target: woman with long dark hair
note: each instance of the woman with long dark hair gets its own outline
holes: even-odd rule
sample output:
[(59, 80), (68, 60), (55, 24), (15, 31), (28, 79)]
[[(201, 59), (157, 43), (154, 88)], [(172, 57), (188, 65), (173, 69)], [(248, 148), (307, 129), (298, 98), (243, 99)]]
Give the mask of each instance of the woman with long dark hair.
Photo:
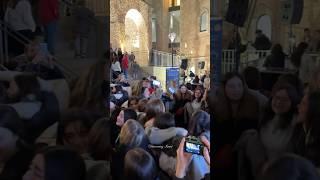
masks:
[(293, 130), (296, 124), (297, 107), (301, 99), (301, 98), (295, 88), (290, 85), (282, 84), (278, 84), (274, 89), (270, 103), (266, 110), (261, 122), (260, 127), (261, 140), (265, 147), (268, 159), (274, 158), (282, 153), (287, 151), (291, 151), (291, 145), (290, 139), (292, 135)]
[(215, 172), (216, 176), (222, 179), (235, 179), (234, 175), (236, 170), (236, 160), (234, 151), (233, 151), (235, 144), (238, 140), (243, 132), (249, 129), (256, 129), (258, 124), (259, 116), (259, 104), (255, 96), (248, 92), (244, 78), (238, 72), (226, 73), (222, 85), (222, 89), (216, 96), (212, 96), (210, 110), (214, 113), (215, 117), (213, 122), (214, 126), (215, 142), (215, 146), (217, 150), (213, 158), (215, 162), (217, 171)]
[(184, 107), (186, 103), (191, 101), (192, 99), (192, 95), (190, 91), (188, 89), (186, 85), (181, 85), (179, 89), (176, 93), (173, 94), (174, 105), (172, 111), (174, 113), (176, 122), (176, 126), (179, 127), (184, 127), (185, 120), (184, 119)]
[(128, 151), (125, 157), (125, 161), (124, 174), (125, 179), (140, 180), (146, 179), (151, 180), (155, 180), (159, 179), (158, 177), (159, 171), (155, 161), (151, 154), (144, 150), (140, 148), (135, 148), (129, 151)]
[(189, 123), (190, 118), (192, 117), (193, 113), (199, 110), (204, 110), (205, 108), (205, 99), (203, 99), (203, 94), (204, 96), (203, 90), (200, 88), (196, 88), (194, 91), (193, 100), (191, 102), (187, 102), (184, 108), (184, 126), (186, 129)]
[(199, 137), (200, 136), (205, 136), (210, 142), (210, 114), (202, 110), (197, 110), (199, 111), (194, 112), (189, 122), (188, 129), (188, 131), (190, 135)]
[[(297, 153), (305, 157), (311, 161), (318, 169), (320, 166), (320, 157), (319, 153), (320, 149), (320, 123), (319, 119), (320, 115), (320, 91), (309, 92), (309, 93), (305, 95), (298, 107), (299, 111), (298, 119), (302, 126), (298, 127), (296, 133), (301, 135), (299, 139), (297, 137), (292, 140), (296, 142), (296, 147)], [(298, 142), (300, 138), (300, 143)]]
[[(245, 132), (243, 134), (238, 142), (237, 148), (238, 156), (246, 159), (238, 162), (242, 168), (241, 175), (247, 174), (245, 180), (249, 177), (258, 177), (262, 172), (262, 167), (269, 161), (289, 152), (294, 152), (294, 145), (292, 138), (294, 135), (294, 130), (297, 124), (296, 116), (297, 114), (297, 106), (301, 99), (295, 87), (285, 83), (283, 84), (277, 83), (274, 88), (268, 105), (265, 111), (257, 131), (250, 130)], [(249, 162), (249, 164), (245, 163), (245, 160)]]
[(268, 56), (264, 65), (267, 68), (285, 68), (285, 61), (286, 55), (283, 51), (283, 49), (281, 45), (279, 44), (275, 44), (272, 49), (271, 51), (271, 55)]
[(222, 92), (217, 95), (214, 99), (212, 104), (211, 109), (215, 115), (214, 123), (215, 125), (215, 136), (222, 136), (216, 139), (220, 141), (216, 144), (222, 145), (231, 143), (231, 144), (235, 143), (240, 136), (242, 132), (248, 129), (256, 129), (258, 124), (259, 114), (259, 107), (258, 100), (252, 95), (248, 92), (244, 78), (238, 73), (229, 73), (226, 74), (222, 84)]

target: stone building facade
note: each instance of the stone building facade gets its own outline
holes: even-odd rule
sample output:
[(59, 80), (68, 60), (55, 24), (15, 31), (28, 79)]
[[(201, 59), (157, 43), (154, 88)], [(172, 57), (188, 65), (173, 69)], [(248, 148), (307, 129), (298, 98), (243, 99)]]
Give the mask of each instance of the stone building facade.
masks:
[[(210, 0), (170, 0), (165, 0), (161, 1), (157, 0), (152, 0), (153, 8), (153, 19), (156, 25), (156, 42), (153, 42), (154, 48), (161, 51), (171, 52), (170, 40), (167, 35), (171, 32), (176, 32), (177, 37), (173, 46), (176, 53), (179, 54), (181, 59), (183, 58), (188, 59), (188, 70), (192, 70), (197, 74), (202, 73), (206, 70), (209, 70), (210, 64)], [(205, 62), (205, 65), (203, 69), (197, 67), (199, 62)], [(173, 20), (171, 20), (171, 16), (173, 16)]]
[[(189, 68), (193, 68), (197, 73), (198, 69), (197, 67), (198, 62), (205, 61), (205, 69), (209, 69), (210, 26), (210, 0), (147, 0), (124, 0), (120, 1), (114, 0), (110, 0), (110, 41), (113, 48), (117, 48), (119, 47), (127, 51), (132, 51), (139, 56), (141, 66), (144, 66), (148, 65), (148, 58), (152, 50), (156, 50), (165, 52), (169, 54), (171, 53), (171, 46), (173, 46), (175, 52), (182, 58), (188, 59)], [(167, 35), (171, 32), (175, 32), (177, 36), (172, 44), (171, 43)], [(135, 10), (140, 14), (139, 16), (128, 12), (131, 10)], [(200, 27), (201, 22), (202, 22), (202, 26)], [(130, 14), (133, 16), (130, 18)]]
[(148, 3), (144, 1), (140, 0), (124, 0), (120, 1), (116, 0), (110, 0), (110, 43), (113, 48), (121, 48), (123, 52), (134, 52), (137, 60), (142, 66), (146, 66), (148, 64), (149, 56), (149, 52), (151, 49), (151, 15), (152, 9)]

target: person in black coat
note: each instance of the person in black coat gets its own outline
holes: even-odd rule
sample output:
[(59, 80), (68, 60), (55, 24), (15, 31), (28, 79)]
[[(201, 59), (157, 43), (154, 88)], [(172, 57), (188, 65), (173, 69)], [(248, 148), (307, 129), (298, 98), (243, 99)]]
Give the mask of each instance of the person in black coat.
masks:
[(285, 61), (286, 55), (283, 51), (282, 46), (279, 44), (275, 44), (277, 45), (274, 45), (271, 51), (271, 55), (268, 56), (264, 64), (265, 67), (268, 68), (285, 68)]
[(261, 30), (257, 30), (256, 33), (256, 37), (255, 41), (253, 45), (254, 46), (256, 50), (268, 50), (270, 49), (272, 44), (271, 43), (268, 37), (264, 34), (263, 33)]

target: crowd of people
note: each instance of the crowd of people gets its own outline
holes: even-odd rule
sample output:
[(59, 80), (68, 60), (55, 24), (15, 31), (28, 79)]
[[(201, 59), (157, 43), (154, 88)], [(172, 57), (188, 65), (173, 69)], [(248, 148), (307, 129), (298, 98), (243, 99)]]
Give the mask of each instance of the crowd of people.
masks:
[[(126, 67), (135, 68), (136, 61), (133, 52), (129, 55), (126, 53), (122, 54), (121, 49), (111, 50), (111, 58), (112, 62), (110, 75), (111, 79), (109, 104), (111, 114), (110, 121), (112, 124), (111, 139), (111, 143), (114, 150), (112, 158), (114, 161), (119, 160), (114, 164), (111, 163), (111, 174), (114, 179), (128, 179), (124, 169), (131, 163), (126, 161), (128, 156), (132, 151), (136, 153), (141, 152), (150, 162), (147, 164), (140, 164), (136, 170), (147, 168), (151, 174), (144, 174), (139, 178), (148, 179), (202, 179), (210, 177), (210, 163), (208, 151), (210, 148), (210, 116), (208, 112), (207, 95), (208, 85), (203, 86), (203, 82), (198, 81), (197, 86), (192, 86), (191, 84), (171, 87), (171, 91), (164, 90), (161, 85), (156, 76), (143, 77), (142, 79), (136, 79), (134, 70), (130, 71), (134, 81), (129, 81), (125, 75)], [(184, 151), (184, 138), (188, 135), (196, 136), (206, 145), (204, 155), (187, 155)], [(126, 133), (130, 136), (130, 140), (123, 137), (122, 133)], [(132, 175), (129, 177), (136, 177), (136, 175)], [(140, 148), (140, 150), (135, 150), (135, 148)], [(171, 102), (172, 106), (167, 104)]]
[[(1, 168), (0, 179), (58, 179), (128, 179), (160, 179), (200, 179), (209, 177), (210, 169), (210, 160), (209, 156), (210, 144), (210, 115), (205, 111), (207, 107), (205, 89), (201, 86), (189, 91), (185, 85), (175, 89), (176, 93), (167, 96), (172, 101), (177, 102), (173, 109), (166, 109), (164, 105), (163, 90), (153, 83), (157, 77), (144, 78), (135, 85), (130, 82), (117, 82), (109, 87), (109, 69), (105, 60), (95, 64), (85, 73), (74, 82), (67, 79), (65, 75), (53, 61), (53, 57), (41, 51), (40, 43), (34, 41), (26, 46), (24, 53), (11, 59), (0, 73), (1, 86), (0, 125), (1, 136), (0, 149)], [(185, 135), (193, 135), (198, 137), (204, 145), (203, 155), (186, 155), (184, 151)], [(115, 106), (110, 106), (111, 117), (107, 116), (110, 101)], [(181, 120), (175, 117), (185, 114)], [(70, 166), (75, 162), (76, 166)], [(146, 174), (145, 168), (149, 168)], [(123, 75), (121, 79), (126, 79)], [(123, 95), (119, 96), (120, 91)]]
[[(148, 165), (144, 164), (144, 168), (148, 168), (152, 165), (153, 168), (145, 172), (153, 172), (152, 178), (146, 174), (140, 178), (147, 179), (156, 179), (156, 177), (163, 179), (181, 178), (184, 179), (202, 179), (210, 177), (210, 164), (208, 151), (203, 153), (207, 156), (207, 160), (204, 155), (191, 154), (189, 155), (184, 152), (184, 142), (183, 138), (189, 135), (197, 137), (205, 144), (206, 149), (210, 149), (210, 116), (207, 110), (207, 90), (200, 86), (188, 90), (185, 84), (176, 89), (176, 92), (171, 94), (164, 93), (159, 85), (154, 85), (153, 81), (157, 81), (155, 76), (144, 78), (126, 87), (121, 84), (111, 84), (110, 107), (111, 114), (110, 121), (112, 123), (111, 142), (115, 151), (112, 159), (118, 162), (113, 165), (111, 159), (111, 174), (114, 179), (126, 179), (126, 174), (124, 169), (128, 165), (126, 161), (131, 151), (144, 152), (146, 158), (150, 159)], [(164, 105), (169, 98), (173, 103), (172, 109)], [(126, 133), (131, 138), (124, 137)], [(140, 151), (133, 148), (140, 148)], [(142, 166), (142, 164), (136, 166)]]
[[(316, 130), (319, 126), (316, 119), (320, 107), (318, 103), (319, 87), (318, 78), (319, 68), (315, 69), (313, 74), (308, 77), (308, 83), (303, 83), (297, 74), (289, 74), (281, 75), (273, 86), (271, 93), (265, 93), (265, 90), (261, 88), (261, 77), (258, 69), (251, 67), (247, 67), (242, 74), (236, 73), (227, 73), (223, 81), (221, 87), (217, 88), (210, 97), (210, 111), (213, 115), (212, 119), (214, 136), (215, 154), (213, 157), (215, 171), (214, 176), (218, 179), (262, 179), (268, 177), (274, 177), (270, 179), (295, 179), (299, 177), (303, 179), (319, 179), (319, 155), (318, 157), (319, 147), (317, 142), (318, 136)], [(297, 167), (289, 166), (288, 163), (295, 161)], [(300, 173), (292, 174), (290, 167)], [(308, 163), (307, 168), (302, 168), (304, 163)], [(278, 170), (273, 166), (279, 167)], [(291, 153), (295, 155), (286, 155)]]
[[(253, 67), (247, 67), (242, 73), (232, 72), (225, 74), (220, 87), (211, 87), (208, 74), (200, 77), (190, 71), (191, 83), (175, 84), (164, 90), (155, 75), (139, 79), (135, 54), (122, 53), (122, 49), (110, 50), (110, 67), (105, 59), (96, 63), (76, 81), (68, 81), (65, 74), (53, 63), (54, 43), (47, 37), (50, 54), (43, 52), (39, 42), (35, 41), (27, 45), (21, 54), (11, 59), (0, 73), (0, 180), (104, 180), (108, 179), (117, 180), (128, 179), (139, 180), (146, 179), (155, 180), (184, 179), (197, 180), (214, 178), (219, 179), (259, 180), (264, 179), (299, 179), (312, 180), (319, 179), (320, 157), (320, 125), (318, 121), (320, 110), (320, 68), (304, 62), (305, 52), (308, 47), (305, 42), (300, 44), (290, 58), (299, 71), (295, 74), (288, 74), (280, 76), (269, 93), (261, 87), (261, 78), (259, 70)], [(28, 21), (32, 21), (31, 7), (27, 0), (11, 0), (5, 17), (9, 22), (23, 11)], [(280, 45), (275, 45), (270, 56), (266, 62), (266, 66), (283, 67), (285, 55)], [(78, 43), (76, 56), (84, 57), (88, 31), (86, 27), (77, 35)], [(49, 35), (55, 27), (57, 11), (44, 11), (43, 14), (54, 13), (44, 17), (45, 21), (44, 27)], [(186, 152), (186, 146), (192, 136), (198, 143), (197, 153)], [(14, 30), (27, 34), (35, 31), (37, 25), (30, 23), (30, 27), (21, 29), (19, 23)], [(210, 156), (213, 160), (214, 173), (210, 171)], [(211, 151), (211, 130), (215, 133), (212, 137), (214, 145)], [(89, 11), (85, 16), (91, 16)]]
[(122, 52), (121, 48), (118, 48), (114, 50), (112, 49), (109, 50), (113, 53), (111, 53), (111, 71), (110, 71), (112, 79), (114, 80), (118, 79), (122, 79), (120, 77), (121, 74), (125, 76), (123, 77), (128, 80), (129, 76), (128, 75), (130, 70), (130, 73), (132, 77), (130, 78), (134, 79), (138, 78), (138, 66), (139, 66), (136, 60), (135, 54), (132, 51), (131, 54), (128, 54), (128, 52)]
[[(249, 66), (240, 74), (236, 72), (226, 73), (220, 87), (210, 87), (210, 77), (193, 78), (196, 83), (188, 83), (170, 87), (170, 90), (163, 89), (156, 76), (145, 77), (134, 81), (128, 81), (120, 70), (113, 78), (105, 60), (95, 64), (75, 82), (68, 82), (63, 73), (52, 63), (49, 55), (44, 55), (39, 49), (39, 44), (35, 42), (27, 46), (24, 54), (18, 56), (10, 63), (6, 65), (7, 70), (0, 72), (1, 85), (0, 128), (0, 138), (6, 140), (0, 142), (1, 160), (3, 167), (0, 175), (0, 179), (33, 179), (37, 178), (50, 179), (91, 179), (208, 179), (212, 176), (216, 179), (285, 179), (306, 173), (310, 179), (319, 179), (317, 168), (320, 166), (318, 124), (317, 120), (320, 104), (319, 75), (320, 69), (316, 68), (309, 77), (307, 83), (303, 82), (297, 74), (281, 75), (268, 94), (261, 86), (261, 79), (259, 69)], [(186, 151), (186, 142), (191, 136), (196, 138), (203, 147), (198, 155)], [(210, 151), (211, 129), (212, 124), (214, 149)], [(210, 157), (214, 160), (214, 173), (210, 173)], [(287, 173), (294, 171), (302, 172), (297, 174)], [(114, 53), (110, 52), (110, 57), (114, 57)], [(76, 166), (68, 165), (75, 162)], [(294, 162), (294, 166), (287, 166)]]

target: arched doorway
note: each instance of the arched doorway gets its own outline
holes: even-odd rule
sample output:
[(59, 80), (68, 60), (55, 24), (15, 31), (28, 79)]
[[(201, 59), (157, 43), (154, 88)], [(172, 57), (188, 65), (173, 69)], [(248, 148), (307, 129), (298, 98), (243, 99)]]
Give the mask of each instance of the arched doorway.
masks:
[(259, 17), (257, 23), (257, 29), (263, 30), (262, 31), (271, 41), (272, 34), (272, 30), (271, 17), (268, 15), (263, 15)]
[(146, 65), (148, 64), (149, 51), (148, 48), (148, 32), (145, 21), (143, 17), (140, 12), (136, 9), (131, 9), (126, 13), (125, 20), (125, 36), (124, 40), (123, 49), (129, 53), (134, 52), (136, 59), (139, 64)]

